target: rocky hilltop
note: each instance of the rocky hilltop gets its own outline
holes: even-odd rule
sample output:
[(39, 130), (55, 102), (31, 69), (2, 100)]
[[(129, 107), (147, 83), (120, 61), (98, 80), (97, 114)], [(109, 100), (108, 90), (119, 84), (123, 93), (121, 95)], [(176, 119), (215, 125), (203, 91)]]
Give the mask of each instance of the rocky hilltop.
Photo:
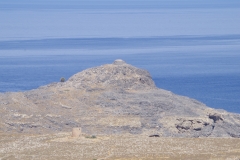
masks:
[(89, 134), (122, 134), (126, 133), (148, 135), (154, 135), (168, 137), (240, 137), (240, 115), (231, 113), (221, 110), (217, 110), (208, 107), (202, 103), (193, 99), (186, 97), (177, 95), (169, 91), (157, 88), (148, 72), (128, 64), (121, 60), (117, 60), (112, 63), (85, 70), (74, 75), (65, 82), (53, 83), (34, 90), (23, 92), (0, 94), (0, 130), (4, 132), (19, 133), (32, 133), (36, 134), (47, 133), (55, 133), (65, 131), (69, 131), (74, 127), (81, 127), (82, 131)]

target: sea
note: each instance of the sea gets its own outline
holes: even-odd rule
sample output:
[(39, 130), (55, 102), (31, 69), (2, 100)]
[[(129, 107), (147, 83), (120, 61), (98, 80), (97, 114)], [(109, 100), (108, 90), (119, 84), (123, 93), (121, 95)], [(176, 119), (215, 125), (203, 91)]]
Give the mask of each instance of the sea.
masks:
[(240, 13), (240, 1), (211, 1), (204, 0), (198, 3), (187, 0), (183, 2), (162, 0), (156, 1), (132, 1), (107, 1), (103, 0), (79, 1), (71, 0), (67, 1), (39, 0), (34, 1), (24, 0), (20, 3), (15, 0), (11, 1), (0, 1), (0, 93), (28, 91), (53, 82), (59, 82), (61, 77), (67, 79), (73, 75), (85, 69), (111, 63), (116, 59), (121, 59), (132, 65), (149, 71), (157, 87), (171, 91), (176, 94), (193, 98), (213, 108), (225, 110), (231, 112), (240, 113), (240, 23), (239, 19)]
[(31, 40), (20, 40), (4, 41), (0, 42), (0, 50), (1, 54), (0, 59), (0, 92), (17, 92), (31, 90), (50, 83), (59, 82), (61, 77), (67, 79), (73, 75), (85, 69), (111, 63), (116, 59), (121, 59), (132, 65), (149, 71), (157, 87), (171, 91), (176, 94), (190, 97), (202, 102), (208, 106), (213, 108), (222, 109), (232, 112), (240, 113), (240, 35), (226, 35), (222, 36), (180, 36), (158, 37), (136, 38), (77, 38), (53, 39)]

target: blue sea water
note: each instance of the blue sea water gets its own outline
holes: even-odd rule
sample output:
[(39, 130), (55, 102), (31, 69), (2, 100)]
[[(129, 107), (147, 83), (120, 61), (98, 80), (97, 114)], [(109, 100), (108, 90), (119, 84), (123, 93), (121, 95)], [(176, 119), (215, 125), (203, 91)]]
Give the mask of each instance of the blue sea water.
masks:
[(68, 78), (74, 74), (88, 68), (112, 62), (119, 58), (134, 66), (148, 70), (157, 86), (175, 93), (197, 99), (210, 107), (224, 109), (228, 111), (240, 113), (240, 23), (239, 19), (240, 13), (240, 0), (227, 1), (223, 0), (202, 0), (197, 3), (190, 0), (179, 1), (175, 0), (160, 0), (156, 1), (150, 0), (116, 0), (112, 1), (100, 0), (83, 0), (79, 1), (73, 0), (36, 0), (32, 1), (28, 0), (14, 0), (0, 1), (0, 92), (10, 92), (31, 90), (50, 83), (59, 81), (61, 77)]
[(145, 69), (149, 71), (156, 85), (160, 88), (166, 89), (178, 94), (190, 97), (198, 100), (213, 108), (225, 109), (227, 111), (240, 113), (240, 35), (224, 35), (222, 36), (181, 36), (134, 38), (90, 38), (56, 39), (28, 40), (1, 41), (0, 44), (0, 92), (24, 91), (34, 89), (40, 86), (59, 81), (62, 76), (67, 79), (74, 74), (88, 68), (110, 63), (119, 58), (137, 67)]

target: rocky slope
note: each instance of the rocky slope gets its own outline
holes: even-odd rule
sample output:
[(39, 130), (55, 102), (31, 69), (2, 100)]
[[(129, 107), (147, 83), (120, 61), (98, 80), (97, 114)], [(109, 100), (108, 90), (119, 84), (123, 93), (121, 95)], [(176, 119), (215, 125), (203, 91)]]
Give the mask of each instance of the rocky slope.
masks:
[(32, 133), (54, 133), (64, 131), (69, 131), (74, 127), (81, 127), (83, 132), (90, 134), (122, 134), (127, 133), (147, 135), (156, 135), (168, 137), (240, 137), (240, 115), (226, 112), (226, 111), (212, 109), (193, 99), (177, 95), (171, 92), (157, 88), (148, 72), (130, 65), (121, 60), (117, 60), (112, 64), (108, 64), (85, 70), (70, 77), (68, 81), (50, 84), (31, 91), (14, 93), (8, 93), (0, 94), (0, 130), (5, 132)]

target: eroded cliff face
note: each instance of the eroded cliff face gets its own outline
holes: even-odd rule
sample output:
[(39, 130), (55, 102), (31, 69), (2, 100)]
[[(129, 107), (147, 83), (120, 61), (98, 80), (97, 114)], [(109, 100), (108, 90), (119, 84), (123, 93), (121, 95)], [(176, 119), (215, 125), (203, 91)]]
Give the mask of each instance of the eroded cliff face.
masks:
[(25, 92), (0, 94), (0, 129), (5, 132), (44, 133), (54, 133), (64, 131), (70, 131), (74, 127), (81, 127), (83, 132), (90, 134), (122, 134), (127, 133), (165, 136), (170, 137), (240, 137), (240, 115), (213, 109), (206, 106), (196, 100), (174, 94), (171, 92), (157, 88), (148, 72), (130, 65), (121, 60), (117, 60), (112, 64), (108, 64), (82, 71), (70, 77), (68, 81), (61, 83), (55, 83), (44, 86), (37, 89)]

